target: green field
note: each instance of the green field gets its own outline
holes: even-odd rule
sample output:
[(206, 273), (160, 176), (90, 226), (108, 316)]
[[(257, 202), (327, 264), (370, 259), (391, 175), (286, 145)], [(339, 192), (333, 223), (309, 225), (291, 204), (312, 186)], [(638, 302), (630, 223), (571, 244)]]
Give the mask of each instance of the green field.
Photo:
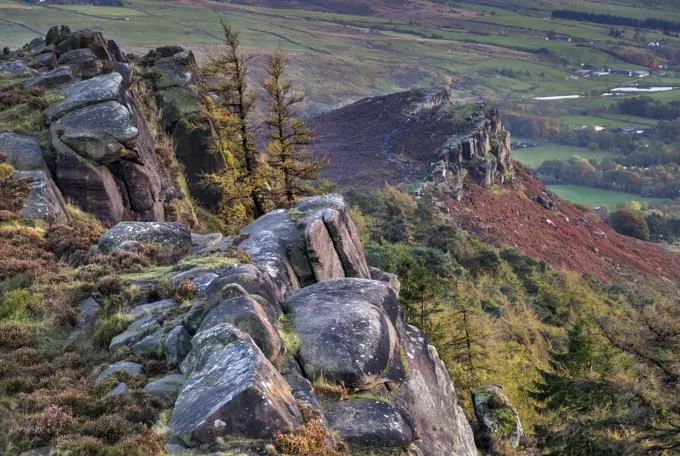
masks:
[(614, 191), (575, 185), (549, 185), (548, 188), (561, 197), (573, 202), (581, 203), (589, 206), (596, 207), (605, 205), (610, 209), (615, 209), (619, 204), (634, 201), (642, 203), (648, 202), (652, 203), (665, 201), (660, 198), (647, 198), (631, 193)]
[[(600, 151), (592, 151), (582, 148), (566, 146), (553, 143), (546, 143), (542, 140), (532, 140), (530, 139), (525, 141), (539, 144), (539, 147), (517, 149), (512, 151), (512, 158), (531, 168), (537, 168), (543, 161), (560, 159), (565, 160), (577, 155), (583, 158), (590, 159), (594, 159), (600, 161), (607, 157), (612, 157), (611, 153)], [(518, 141), (518, 139), (513, 137), (512, 142)]]
[(657, 120), (640, 117), (606, 113), (598, 116), (591, 116), (575, 115), (558, 117), (556, 120), (559, 124), (563, 124), (570, 128), (578, 128), (584, 125), (591, 126), (600, 126), (606, 128), (620, 128), (636, 126), (656, 126), (658, 122)]

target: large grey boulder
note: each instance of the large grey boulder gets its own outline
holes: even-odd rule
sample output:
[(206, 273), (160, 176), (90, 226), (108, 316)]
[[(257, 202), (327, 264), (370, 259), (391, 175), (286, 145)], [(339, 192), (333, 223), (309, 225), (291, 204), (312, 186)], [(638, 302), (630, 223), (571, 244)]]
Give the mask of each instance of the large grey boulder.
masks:
[(114, 226), (101, 236), (99, 243), (99, 247), (101, 251), (106, 253), (111, 252), (123, 243), (129, 241), (136, 241), (146, 244), (152, 244), (158, 246), (170, 255), (174, 257), (180, 257), (186, 255), (191, 249), (191, 233), (185, 225), (175, 222), (121, 222)]
[(491, 450), (493, 444), (505, 441), (512, 449), (516, 449), (525, 441), (526, 435), (521, 424), (518, 414), (507, 398), (502, 387), (494, 385), (478, 388), (471, 390), (474, 412), (480, 427), (480, 445), (486, 450)]
[(163, 344), (163, 350), (167, 359), (167, 364), (169, 369), (173, 369), (178, 368), (192, 349), (191, 336), (184, 325), (178, 325), (172, 328), (165, 338)]
[(271, 321), (275, 321), (282, 312), (279, 303), (277, 289), (267, 273), (257, 266), (250, 264), (239, 263), (229, 267), (220, 278), (212, 282), (206, 293), (207, 301), (209, 310), (225, 300), (234, 297), (232, 288), (227, 286), (234, 284), (238, 284), (249, 294), (261, 304), (269, 317)]
[(59, 57), (57, 61), (59, 65), (65, 65), (77, 76), (83, 78), (91, 78), (98, 75), (102, 72), (103, 63), (93, 53), (90, 49), (78, 49), (66, 52)]
[(5, 157), (5, 161), (16, 169), (21, 171), (40, 170), (46, 170), (47, 168), (39, 142), (36, 138), (9, 132), (0, 133), (0, 151)]
[(149, 335), (161, 329), (162, 315), (158, 314), (151, 314), (134, 322), (127, 327), (126, 331), (113, 338), (109, 346), (109, 351), (113, 353), (119, 348), (122, 347), (132, 345), (137, 343)]
[(278, 210), (267, 214), (243, 229), (241, 233), (249, 236), (238, 247), (251, 255), (252, 262), (257, 264), (266, 271), (275, 287), (278, 301), (282, 301), (287, 293), (299, 288), (301, 284), (306, 285), (313, 283), (314, 279), (313, 273), (307, 259), (304, 241), (292, 220), (284, 210)]
[(68, 219), (64, 209), (65, 202), (59, 189), (54, 182), (50, 174), (44, 170), (35, 170), (33, 171), (13, 171), (12, 176), (16, 178), (27, 179), (31, 181), (29, 185), (29, 193), (20, 212), (20, 216), (24, 219), (34, 219), (46, 221), (51, 224), (59, 225), (68, 223)]
[(96, 215), (99, 219), (109, 223), (117, 223), (122, 219), (126, 209), (126, 204), (120, 190), (123, 183), (117, 180), (108, 167), (102, 165), (96, 166), (81, 157), (60, 141), (57, 136), (53, 136), (52, 143), (57, 152), (56, 167), (56, 179), (64, 197), (76, 203), (85, 211)]
[(156, 313), (156, 312), (169, 310), (178, 306), (178, 304), (175, 300), (171, 299), (166, 299), (150, 303), (141, 305), (134, 308), (129, 312), (128, 311), (127, 317), (132, 320), (136, 320), (144, 316)]
[(22, 61), (18, 60), (17, 61), (6, 63), (0, 64), (0, 73), (6, 73), (13, 77), (33, 77), (38, 76), (39, 72), (26, 66)]
[(42, 74), (38, 77), (24, 82), (24, 87), (40, 87), (51, 88), (72, 82), (74, 79), (70, 69), (68, 68), (56, 68)]
[(162, 329), (158, 329), (157, 331), (131, 346), (131, 353), (138, 358), (145, 358), (160, 359), (164, 356), (163, 344), (165, 337), (165, 331)]
[(325, 281), (295, 292), (285, 301), (285, 307), (293, 316), (293, 327), (300, 340), (298, 360), (308, 378), (313, 379), (323, 377), (331, 381), (341, 383), (350, 388), (360, 388), (384, 377), (394, 381), (401, 381), (405, 375), (400, 359), (397, 333), (395, 327), (401, 315), (396, 296), (386, 283), (369, 280), (345, 278)]
[(78, 303), (79, 318), (78, 325), (79, 328), (85, 328), (89, 327), (95, 315), (100, 309), (100, 305), (92, 297), (88, 297)]
[(106, 376), (120, 372), (126, 373), (130, 375), (137, 375), (142, 373), (143, 366), (137, 363), (125, 361), (109, 365), (105, 370), (101, 372), (99, 376), (97, 377), (97, 381), (103, 380)]
[(400, 340), (404, 366), (408, 373), (406, 379), (391, 398), (391, 403), (409, 412), (416, 431), (421, 432), (421, 439), (414, 443), (425, 454), (452, 454), (458, 456), (477, 456), (473, 432), (463, 410), (459, 405), (455, 389), (446, 367), (439, 357), (435, 348), (429, 345), (423, 332), (412, 326), (403, 324), (400, 333)]
[(349, 209), (341, 196), (336, 194), (299, 199), (295, 207), (300, 212), (320, 213), (332, 240), (336, 251), (341, 260), (347, 277), (370, 279), (370, 273), (363, 252), (357, 229), (349, 214)]
[(151, 382), (144, 387), (144, 391), (161, 400), (167, 403), (174, 404), (178, 396), (185, 379), (183, 375), (179, 374), (172, 374)]
[(320, 211), (303, 218), (302, 223), (305, 227), (304, 236), (307, 254), (316, 280), (318, 282), (331, 279), (345, 277), (344, 269), (329, 233), (323, 218), (325, 211)]
[(370, 399), (358, 399), (344, 401), (330, 405), (325, 409), (326, 415), (331, 427), (337, 432), (339, 436), (353, 448), (360, 448), (364, 449), (406, 447), (410, 445), (416, 438), (416, 432), (410, 424), (410, 417), (404, 415), (394, 406), (386, 402)]
[(247, 334), (228, 324), (220, 324), (197, 334), (192, 341), (193, 350), (181, 367), (187, 377), (175, 405), (170, 422), (170, 426), (176, 438), (189, 445), (214, 443), (218, 437), (240, 436), (252, 438), (268, 438), (276, 431), (298, 427), (302, 422), (301, 414), (288, 385)]
[(114, 101), (126, 105), (126, 100), (125, 89), (122, 76), (118, 73), (113, 72), (80, 82), (72, 85), (64, 89), (66, 98), (56, 103), (45, 111), (45, 116), (49, 121), (53, 121), (72, 111), (105, 102)]
[(222, 323), (228, 323), (249, 334), (254, 341), (268, 359), (273, 362), (281, 356), (285, 350), (285, 344), (263, 308), (256, 300), (249, 296), (242, 296), (224, 301), (211, 310), (205, 317), (198, 330), (199, 333)]
[(70, 112), (51, 124), (52, 134), (78, 154), (96, 164), (101, 165), (107, 165), (128, 155), (135, 147), (137, 137), (139, 133), (134, 119), (128, 108), (115, 101), (110, 101)]
[(50, 70), (57, 68), (57, 58), (56, 53), (52, 52), (47, 53), (39, 54), (32, 58), (30, 62), (31, 67), (36, 68), (46, 68)]
[(401, 284), (397, 275), (391, 273), (385, 272), (377, 268), (371, 267), (370, 269), (371, 279), (374, 280), (385, 282), (395, 293), (398, 297), (401, 288)]

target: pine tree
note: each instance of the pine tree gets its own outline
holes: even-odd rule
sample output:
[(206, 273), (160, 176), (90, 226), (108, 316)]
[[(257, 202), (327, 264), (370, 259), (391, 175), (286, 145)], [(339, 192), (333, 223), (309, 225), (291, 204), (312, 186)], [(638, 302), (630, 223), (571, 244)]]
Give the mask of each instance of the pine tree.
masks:
[[(241, 54), (239, 47), (239, 33), (222, 19), (221, 24), (225, 45), (216, 53), (210, 54), (204, 67), (202, 76), (206, 116), (209, 120), (214, 140), (214, 151), (222, 155), (226, 164), (225, 169), (206, 175), (207, 181), (217, 186), (221, 193), (221, 204), (220, 211), (228, 228), (234, 229), (247, 222), (266, 213), (267, 173), (266, 164), (261, 162), (255, 143), (258, 130), (252, 123), (252, 117), (256, 101), (254, 92), (248, 87), (249, 67), (252, 56)], [(212, 83), (216, 83), (215, 87), (207, 87)]]
[(277, 188), (282, 205), (291, 205), (300, 197), (311, 195), (316, 192), (312, 184), (318, 178), (320, 170), (327, 165), (327, 160), (311, 158), (303, 147), (312, 143), (312, 132), (300, 119), (296, 118), (296, 108), (305, 102), (307, 94), (293, 90), (291, 81), (286, 77), (286, 62), (280, 50), (269, 54), (267, 69), (268, 76), (264, 82), (268, 105), (268, 109), (265, 119), (265, 124), (268, 128), (268, 143), (267, 148), (270, 166), (278, 173), (278, 181)]

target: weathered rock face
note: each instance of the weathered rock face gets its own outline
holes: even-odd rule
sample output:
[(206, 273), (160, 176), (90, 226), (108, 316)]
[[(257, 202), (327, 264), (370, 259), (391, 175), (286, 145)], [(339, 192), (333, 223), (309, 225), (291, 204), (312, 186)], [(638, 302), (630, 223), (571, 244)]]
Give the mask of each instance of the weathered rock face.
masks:
[(0, 151), (5, 157), (6, 162), (11, 165), (16, 169), (21, 171), (42, 170), (46, 170), (47, 166), (45, 162), (39, 142), (35, 138), (13, 133), (6, 132), (0, 134)]
[(155, 83), (156, 96), (161, 114), (161, 122), (175, 143), (175, 152), (184, 169), (192, 196), (201, 204), (209, 208), (214, 207), (219, 201), (219, 195), (216, 189), (205, 184), (203, 176), (206, 172), (218, 171), (226, 166), (220, 154), (212, 153), (209, 146), (210, 135), (209, 130), (201, 119), (201, 104), (196, 77), (198, 67), (193, 53), (179, 48), (171, 55), (167, 55), (167, 48), (162, 48), (150, 53), (146, 58), (148, 69), (160, 76)]
[(248, 335), (228, 324), (221, 324), (199, 333), (192, 340), (193, 350), (183, 365), (183, 371), (188, 377), (181, 390), (173, 411), (170, 425), (174, 434), (186, 444), (214, 443), (217, 437), (235, 435), (258, 438), (270, 436), (274, 431), (302, 425), (302, 418), (288, 385), (259, 349)]
[(384, 377), (394, 381), (402, 381), (405, 375), (400, 361), (396, 325), (400, 312), (394, 292), (385, 283), (359, 279), (338, 279), (325, 281), (303, 289), (293, 294), (286, 300), (285, 309), (293, 315), (293, 325), (300, 340), (298, 359), (303, 370), (308, 377), (314, 379), (323, 377), (333, 382), (342, 383), (350, 388), (362, 388)]
[(45, 111), (46, 120), (51, 123), (52, 143), (57, 152), (56, 169), (57, 182), (66, 196), (85, 209), (96, 214), (99, 218), (111, 222), (119, 221), (127, 209), (143, 220), (163, 220), (163, 185), (158, 163), (155, 155), (154, 144), (143, 121), (137, 114), (134, 102), (127, 94), (123, 77), (117, 72), (97, 76), (64, 89), (66, 98)]
[(493, 385), (472, 390), (472, 397), (475, 414), (480, 428), (478, 439), (479, 444), (482, 449), (491, 450), (493, 442), (506, 441), (512, 449), (517, 449), (524, 441), (526, 436), (517, 413), (513, 406), (509, 403), (508, 399), (501, 387)]
[(481, 185), (487, 187), (497, 182), (504, 183), (505, 177), (512, 175), (513, 167), (510, 157), (510, 135), (504, 129), (497, 109), (493, 108), (486, 111), (485, 115), (472, 119), (469, 133), (463, 137), (455, 136), (443, 146), (440, 153), (441, 161), (436, 164), (431, 176), (435, 183), (447, 184), (449, 195), (459, 200), (462, 195), (463, 181), (468, 173)]
[(387, 402), (370, 399), (346, 400), (326, 408), (326, 414), (331, 427), (337, 431), (339, 436), (353, 448), (384, 448), (407, 447), (414, 441), (416, 436), (415, 431), (409, 423), (410, 417), (404, 417), (399, 410)]
[(66, 224), (68, 221), (64, 208), (65, 202), (58, 188), (47, 171), (43, 170), (36, 170), (32, 171), (15, 171), (13, 174), (14, 177), (30, 180), (30, 190), (19, 215), (25, 219), (32, 219), (43, 220), (51, 224)]

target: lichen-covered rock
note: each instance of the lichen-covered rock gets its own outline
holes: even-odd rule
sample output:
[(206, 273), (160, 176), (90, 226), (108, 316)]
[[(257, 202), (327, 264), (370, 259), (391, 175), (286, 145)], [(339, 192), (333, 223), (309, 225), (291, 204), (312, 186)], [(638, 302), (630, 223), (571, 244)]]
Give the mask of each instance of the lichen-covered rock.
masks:
[(52, 124), (51, 128), (54, 136), (73, 150), (79, 155), (98, 165), (107, 165), (129, 155), (130, 151), (134, 149), (138, 132), (134, 118), (128, 109), (118, 102), (110, 101), (72, 111)]
[(295, 332), (300, 338), (299, 361), (305, 374), (311, 379), (323, 377), (330, 381), (342, 383), (349, 388), (359, 388), (372, 382), (382, 376), (395, 381), (401, 381), (405, 374), (402, 368), (395, 325), (400, 315), (396, 295), (385, 283), (361, 279), (335, 279), (316, 284), (293, 293), (285, 302), (286, 311), (293, 314), (293, 324)]
[(124, 395), (129, 394), (129, 388), (127, 384), (125, 383), (120, 383), (110, 391), (107, 394), (107, 396), (120, 396)]
[(56, 103), (45, 111), (46, 118), (51, 121), (57, 120), (72, 111), (101, 103), (115, 101), (126, 106), (126, 98), (125, 89), (122, 76), (114, 72), (83, 81), (64, 89), (66, 98)]
[(305, 285), (314, 283), (314, 277), (307, 258), (304, 241), (292, 220), (284, 210), (278, 210), (267, 214), (243, 229), (241, 233), (249, 236), (238, 247), (251, 255), (252, 262), (257, 264), (265, 270), (276, 288), (277, 300), (282, 301), (287, 293), (300, 287), (301, 283)]
[(29, 64), (30, 64), (32, 68), (46, 68), (50, 70), (57, 68), (57, 57), (56, 53), (52, 52), (47, 53), (39, 54), (32, 58)]
[(108, 50), (109, 47), (108, 42), (103, 36), (101, 32), (97, 32), (89, 29), (82, 29), (71, 33), (56, 45), (63, 52), (81, 49), (90, 49), (98, 59), (105, 61), (114, 61)]
[(281, 309), (276, 288), (269, 275), (264, 273), (261, 269), (253, 264), (247, 264), (239, 263), (229, 267), (225, 272), (223, 276), (212, 282), (206, 294), (208, 305), (207, 309), (209, 310), (224, 300), (229, 298), (224, 291), (227, 286), (231, 284), (238, 284), (254, 298), (260, 297), (264, 300), (261, 302), (271, 321), (275, 321), (281, 313)]
[(526, 436), (516, 411), (509, 401), (502, 388), (498, 386), (493, 385), (472, 390), (472, 398), (475, 415), (481, 429), (479, 440), (481, 449), (491, 450), (493, 442), (506, 441), (512, 449), (518, 448), (520, 444), (524, 442)]
[(57, 151), (56, 168), (56, 179), (63, 196), (67, 199), (75, 202), (85, 211), (96, 215), (99, 219), (109, 222), (116, 223), (122, 219), (126, 209), (120, 190), (119, 182), (106, 166), (96, 166), (82, 158), (61, 142), (58, 138), (53, 138), (53, 145)]
[(70, 68), (56, 68), (46, 72), (35, 78), (24, 82), (24, 87), (40, 87), (51, 88), (74, 81)]
[(372, 267), (368, 269), (370, 269), (371, 279), (383, 282), (387, 284), (394, 292), (398, 297), (401, 287), (401, 285), (398, 276), (394, 274), (385, 272), (376, 268)]
[(77, 49), (65, 53), (60, 56), (57, 61), (59, 65), (64, 65), (68, 67), (75, 76), (87, 79), (97, 76), (102, 73), (102, 61), (98, 59), (90, 49)]
[(16, 169), (21, 171), (38, 170), (46, 170), (47, 168), (39, 142), (33, 137), (18, 134), (9, 132), (0, 133), (0, 151), (5, 157), (5, 161)]
[(170, 404), (174, 404), (185, 379), (183, 375), (179, 374), (172, 374), (151, 382), (144, 387), (144, 391), (165, 402)]
[(135, 344), (150, 334), (161, 329), (160, 323), (162, 320), (162, 315), (156, 314), (151, 314), (136, 321), (129, 325), (126, 331), (113, 338), (109, 346), (109, 351), (113, 353), (119, 348), (122, 347)]
[(192, 349), (191, 336), (187, 330), (183, 325), (177, 325), (168, 333), (163, 342), (163, 351), (167, 359), (167, 364), (169, 369), (173, 369), (178, 368)]
[(122, 372), (126, 373), (130, 375), (137, 375), (142, 373), (143, 366), (137, 363), (125, 361), (121, 362), (115, 363), (109, 366), (97, 377), (97, 381), (104, 379), (107, 375), (113, 374), (117, 372)]
[(6, 63), (0, 64), (0, 73), (6, 73), (13, 77), (33, 77), (39, 75), (39, 72), (29, 67), (21, 61), (17, 59), (17, 61)]
[(193, 350), (182, 366), (188, 377), (181, 390), (171, 417), (170, 426), (175, 437), (190, 445), (214, 443), (218, 437), (241, 436), (252, 438), (270, 438), (274, 431), (297, 427), (303, 423), (300, 412), (287, 383), (266, 358), (248, 335), (228, 324), (220, 324), (197, 334), (192, 341)]
[(417, 434), (409, 422), (410, 418), (404, 415), (395, 407), (387, 402), (370, 399), (357, 399), (339, 402), (326, 407), (325, 412), (331, 427), (337, 432), (339, 436), (353, 448), (371, 449), (376, 448), (389, 448), (408, 447), (415, 439)]
[(349, 210), (341, 195), (334, 194), (300, 199), (296, 204), (296, 209), (302, 212), (308, 212), (323, 211), (323, 219), (344, 268), (346, 277), (362, 278), (367, 279), (371, 276), (363, 252), (357, 229), (349, 214)]
[(114, 226), (101, 236), (99, 243), (99, 247), (102, 252), (111, 252), (124, 242), (132, 240), (147, 244), (152, 244), (158, 246), (170, 255), (177, 258), (184, 256), (191, 250), (191, 233), (185, 225), (175, 222), (121, 222)]
[(429, 345), (423, 332), (412, 326), (403, 324), (400, 333), (402, 359), (407, 375), (405, 380), (391, 398), (393, 404), (409, 412), (414, 428), (421, 433), (421, 439), (413, 443), (426, 455), (450, 454), (458, 456), (477, 456), (473, 432), (462, 408), (458, 405), (457, 394), (446, 367), (439, 357), (434, 347)]
[(163, 355), (163, 344), (165, 337), (165, 330), (160, 329), (136, 343), (131, 348), (132, 354), (139, 358), (147, 358), (160, 359)]
[(92, 297), (88, 297), (78, 303), (79, 316), (78, 327), (81, 328), (87, 328), (92, 321), (96, 313), (100, 308), (99, 304)]
[(201, 297), (205, 296), (212, 283), (220, 277), (213, 268), (201, 267), (196, 267), (178, 274), (170, 278), (170, 282), (174, 287), (185, 281), (192, 281), (196, 286), (196, 297)]
[(19, 178), (30, 180), (29, 189), (29, 193), (20, 212), (20, 216), (25, 219), (29, 219), (43, 220), (51, 224), (66, 224), (68, 219), (64, 209), (65, 202), (59, 189), (48, 172), (43, 170), (36, 170), (32, 171), (14, 171), (12, 176)]
[(304, 236), (307, 253), (316, 281), (319, 282), (326, 280), (345, 277), (345, 273), (340, 259), (336, 251), (323, 219), (323, 212), (303, 218), (302, 224), (305, 225), (305, 236)]
[(144, 316), (156, 313), (156, 312), (168, 310), (178, 306), (178, 304), (175, 300), (171, 299), (166, 299), (158, 301), (152, 303), (144, 304), (136, 307), (129, 312), (128, 311), (127, 317), (132, 320), (136, 320)]
[(266, 312), (259, 303), (249, 296), (240, 296), (220, 303), (205, 316), (198, 330), (198, 334), (215, 326), (224, 323), (228, 323), (249, 334), (253, 340), (268, 359), (273, 362), (283, 354), (285, 346), (278, 332), (269, 318)]
[(311, 382), (299, 374), (285, 374), (284, 377), (289, 385), (294, 398), (298, 401), (298, 403), (315, 410), (318, 414), (319, 419), (324, 426), (327, 426), (327, 421), (323, 411), (314, 393)]

